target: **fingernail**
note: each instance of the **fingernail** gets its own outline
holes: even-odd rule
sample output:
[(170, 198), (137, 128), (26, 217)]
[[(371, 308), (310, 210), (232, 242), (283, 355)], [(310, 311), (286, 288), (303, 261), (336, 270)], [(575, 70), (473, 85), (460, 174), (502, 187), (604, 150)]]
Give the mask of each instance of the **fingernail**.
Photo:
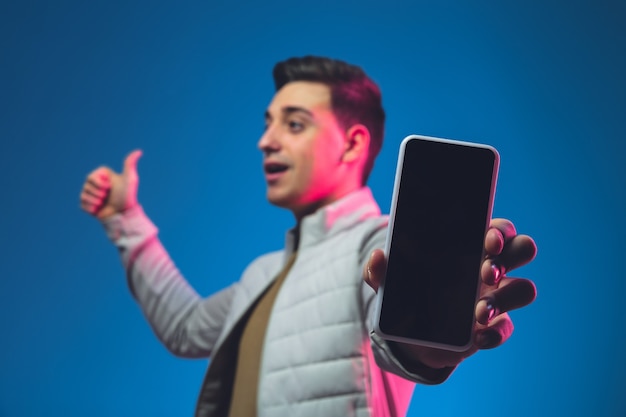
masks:
[(488, 313), (487, 318), (487, 322), (490, 322), (495, 317), (496, 313), (496, 309), (494, 305), (488, 301), (487, 302), (487, 309)]
[(500, 266), (496, 264), (492, 264), (491, 267), (491, 268), (493, 272), (494, 282), (493, 280), (493, 285), (497, 284), (499, 282), (502, 275), (502, 270)]
[(490, 322), (497, 314), (497, 309), (496, 307), (491, 300), (486, 300), (486, 307), (488, 312), (488, 316), (487, 321)]
[(372, 273), (372, 265), (371, 267), (375, 254), (374, 250), (373, 252), (370, 253), (370, 254), (367, 265), (367, 271), (368, 277), (371, 281)]

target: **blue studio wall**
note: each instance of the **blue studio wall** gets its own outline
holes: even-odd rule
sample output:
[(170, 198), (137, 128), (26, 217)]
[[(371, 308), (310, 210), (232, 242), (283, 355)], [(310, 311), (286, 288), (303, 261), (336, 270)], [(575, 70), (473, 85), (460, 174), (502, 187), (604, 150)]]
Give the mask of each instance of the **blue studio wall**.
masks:
[(260, 156), (255, 144), (263, 129), (263, 112), (273, 93), (271, 69), (275, 62), (294, 55), (315, 54), (337, 57), (361, 65), (381, 86), (388, 117), (386, 143), (369, 183), (383, 210), (388, 211), (398, 146), (404, 136), (413, 133), (489, 143), (500, 150), (502, 162), (494, 214), (514, 220), (519, 231), (533, 235), (539, 247), (538, 259), (518, 272), (537, 281), (538, 297), (533, 305), (512, 314), (517, 330), (505, 346), (470, 357), (443, 386), (417, 386), (409, 415), (626, 416), (626, 316), (623, 311), (626, 189), (626, 29), (625, 1), (461, 2), (407, 1), (231, 2), (221, 1), (187, 2), (22, 1), (0, 4), (0, 329), (0, 416), (191, 416), (207, 361), (174, 359), (156, 340), (129, 294), (115, 248), (108, 243), (99, 224), (78, 209), (78, 194), (87, 172), (104, 163), (118, 170), (126, 153), (141, 147), (139, 198), (180, 269), (204, 296), (231, 283), (256, 255), (280, 248), (292, 215), (266, 203)]

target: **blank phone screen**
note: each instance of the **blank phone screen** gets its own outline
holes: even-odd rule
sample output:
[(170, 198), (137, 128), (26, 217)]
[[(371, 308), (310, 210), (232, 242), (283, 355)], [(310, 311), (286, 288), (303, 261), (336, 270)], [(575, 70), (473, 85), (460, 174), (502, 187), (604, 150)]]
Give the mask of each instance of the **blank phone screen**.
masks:
[(492, 183), (495, 179), (497, 154), (490, 148), (468, 146), (452, 143), (413, 139), (406, 142), (388, 255), (388, 262), (380, 314), (379, 328), (384, 334), (409, 339), (462, 347), (470, 343), (474, 320), (474, 311), (480, 276), (480, 269), (483, 256), (484, 237), (491, 213)]

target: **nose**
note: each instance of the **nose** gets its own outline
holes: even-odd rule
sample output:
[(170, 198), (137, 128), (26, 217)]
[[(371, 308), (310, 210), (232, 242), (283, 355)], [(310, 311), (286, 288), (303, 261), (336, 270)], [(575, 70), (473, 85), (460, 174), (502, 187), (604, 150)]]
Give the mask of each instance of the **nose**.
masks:
[(268, 154), (280, 150), (280, 144), (276, 137), (274, 130), (272, 126), (268, 126), (267, 128), (261, 137), (258, 142), (258, 147), (264, 154)]

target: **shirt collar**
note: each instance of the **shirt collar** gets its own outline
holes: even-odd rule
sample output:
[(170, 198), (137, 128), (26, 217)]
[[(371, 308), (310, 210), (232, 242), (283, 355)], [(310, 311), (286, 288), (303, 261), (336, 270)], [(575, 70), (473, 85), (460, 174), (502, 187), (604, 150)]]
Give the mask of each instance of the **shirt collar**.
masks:
[(295, 250), (296, 243), (298, 243), (298, 250), (302, 250), (355, 225), (368, 218), (377, 217), (381, 214), (380, 209), (373, 197), (370, 187), (363, 187), (357, 190), (303, 218), (300, 225), (299, 243), (297, 237), (298, 230), (294, 228), (287, 232), (285, 249), (287, 257)]

